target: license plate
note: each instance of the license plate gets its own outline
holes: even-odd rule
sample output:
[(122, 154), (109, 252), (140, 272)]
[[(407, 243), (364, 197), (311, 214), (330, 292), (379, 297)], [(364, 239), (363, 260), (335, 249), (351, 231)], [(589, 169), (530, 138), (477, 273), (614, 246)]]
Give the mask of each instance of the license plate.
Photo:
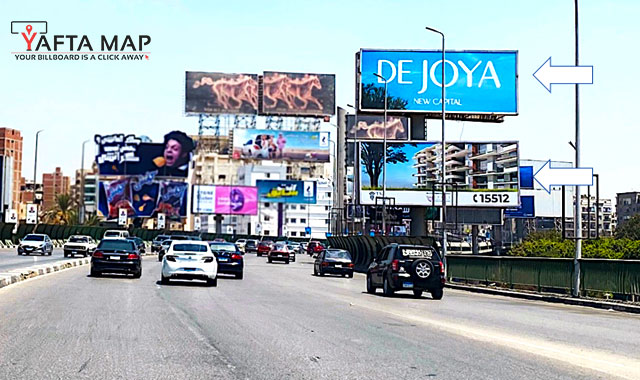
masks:
[(221, 262), (226, 262), (230, 260), (227, 258), (219, 258), (218, 261)]
[(342, 265), (340, 264), (335, 264), (335, 268), (342, 268)]
[(188, 272), (195, 271), (195, 268), (183, 268), (183, 270)]
[(120, 256), (110, 256), (110, 260), (120, 260)]
[(72, 254), (76, 254), (79, 252), (75, 251), (71, 251)]
[(413, 283), (411, 282), (403, 282), (403, 288), (413, 288)]

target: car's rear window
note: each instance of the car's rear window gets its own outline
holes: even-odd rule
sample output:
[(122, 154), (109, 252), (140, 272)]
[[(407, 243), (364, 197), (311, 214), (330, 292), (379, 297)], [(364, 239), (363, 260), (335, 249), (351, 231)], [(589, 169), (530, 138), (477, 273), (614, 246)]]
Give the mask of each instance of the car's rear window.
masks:
[(235, 252), (236, 248), (234, 244), (226, 244), (212, 243), (211, 242), (210, 247), (212, 251), (222, 251)]
[(256, 242), (254, 241), (252, 241), (250, 240), (246, 242), (246, 246), (256, 246)]
[(326, 252), (325, 257), (325, 258), (340, 259), (344, 259), (351, 260), (351, 256), (350, 256), (349, 252), (346, 251), (330, 250)]
[(431, 249), (427, 248), (411, 247), (402, 247), (400, 250), (402, 257), (414, 259), (418, 259), (422, 258), (427, 259), (439, 259), (436, 252)]
[(44, 241), (44, 236), (42, 235), (28, 235), (22, 240), (29, 241)]
[(178, 244), (174, 244), (173, 247), (173, 251), (176, 252), (207, 252), (207, 249), (205, 245), (199, 244), (180, 243)]
[(135, 248), (134, 243), (130, 241), (124, 240), (102, 240), (99, 245), (97, 249), (112, 250), (134, 250)]
[(69, 242), (78, 243), (88, 243), (88, 238), (86, 237), (71, 237), (69, 240)]
[(121, 235), (121, 233), (116, 231), (107, 231), (104, 236), (107, 237), (117, 237)]
[(154, 239), (156, 242), (161, 241), (163, 241), (169, 238), (169, 236), (163, 235), (158, 235), (160, 236), (156, 236)]

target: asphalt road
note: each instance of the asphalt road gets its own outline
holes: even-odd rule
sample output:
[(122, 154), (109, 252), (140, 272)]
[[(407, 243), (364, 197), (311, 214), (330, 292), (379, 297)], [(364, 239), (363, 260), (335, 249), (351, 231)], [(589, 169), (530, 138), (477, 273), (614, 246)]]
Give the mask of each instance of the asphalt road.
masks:
[(0, 289), (0, 379), (386, 379), (583, 379), (640, 378), (640, 316), (449, 290), (440, 302), (425, 296), (420, 299), (401, 293), (391, 298), (366, 294), (364, 276), (356, 275), (353, 279), (313, 276), (310, 261), (302, 256), (295, 264), (267, 264), (265, 259), (249, 255), (244, 280), (221, 278), (215, 288), (196, 282), (178, 282), (163, 286), (158, 284), (160, 265), (153, 257), (145, 258), (142, 279), (119, 276), (88, 278), (88, 267), (79, 267)]
[[(12, 249), (4, 248), (0, 248), (0, 272), (3, 272), (14, 269), (26, 268), (27, 267), (69, 259), (70, 258), (64, 258), (62, 248), (54, 248), (51, 256), (37, 254), (23, 255), (19, 256), (17, 253), (17, 248)], [(82, 257), (81, 255), (77, 255), (74, 257)]]

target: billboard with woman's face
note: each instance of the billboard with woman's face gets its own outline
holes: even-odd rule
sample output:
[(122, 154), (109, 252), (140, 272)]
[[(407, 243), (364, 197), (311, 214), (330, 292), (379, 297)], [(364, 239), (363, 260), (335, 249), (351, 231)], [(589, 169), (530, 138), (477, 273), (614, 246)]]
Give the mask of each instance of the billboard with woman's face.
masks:
[(96, 135), (94, 139), (98, 147), (98, 153), (96, 157), (100, 175), (116, 175), (121, 176), (142, 175), (153, 172), (160, 177), (187, 177), (189, 164), (195, 147), (195, 142), (182, 131), (172, 131), (164, 136), (164, 143), (155, 143), (144, 141), (134, 135), (115, 134), (106, 136)]

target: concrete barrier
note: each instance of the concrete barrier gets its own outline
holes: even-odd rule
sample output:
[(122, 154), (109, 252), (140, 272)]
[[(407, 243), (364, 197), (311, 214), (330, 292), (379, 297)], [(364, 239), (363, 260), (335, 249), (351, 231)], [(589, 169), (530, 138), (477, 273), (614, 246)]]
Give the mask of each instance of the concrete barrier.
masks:
[(24, 268), (10, 270), (6, 272), (0, 272), (0, 288), (2, 288), (31, 278), (61, 271), (83, 265), (90, 264), (90, 258), (82, 258), (80, 259), (73, 259), (47, 264), (40, 265)]

